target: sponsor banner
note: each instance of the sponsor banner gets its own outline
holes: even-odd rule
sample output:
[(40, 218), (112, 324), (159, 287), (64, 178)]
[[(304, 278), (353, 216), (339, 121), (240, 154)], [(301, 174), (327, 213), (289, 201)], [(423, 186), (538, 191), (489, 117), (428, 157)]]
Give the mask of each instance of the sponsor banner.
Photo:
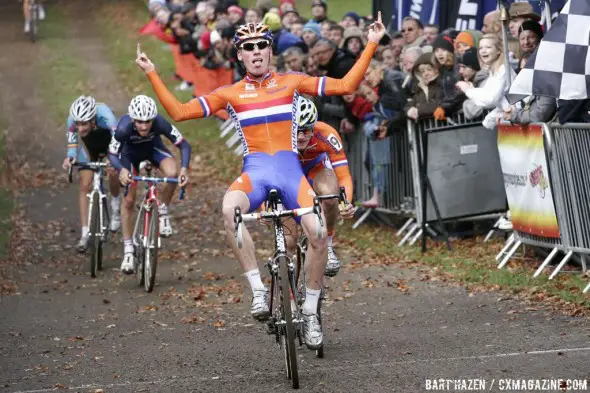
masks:
[(521, 232), (548, 238), (559, 238), (560, 234), (552, 194), (548, 166), (546, 161), (542, 126), (538, 125), (523, 126), (513, 125), (499, 125), (498, 130), (498, 145), (505, 186), (514, 229)]
[(417, 18), (424, 24), (439, 24), (439, 11), (441, 4), (447, 0), (391, 0), (394, 1), (395, 19), (395, 26), (397, 31), (401, 31), (402, 27), (403, 18), (410, 16)]

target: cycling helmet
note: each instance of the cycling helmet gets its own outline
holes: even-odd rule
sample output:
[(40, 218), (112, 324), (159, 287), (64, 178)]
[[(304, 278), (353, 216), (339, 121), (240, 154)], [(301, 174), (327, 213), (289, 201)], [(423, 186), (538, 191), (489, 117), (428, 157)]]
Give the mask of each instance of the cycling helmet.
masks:
[(265, 39), (272, 43), (273, 38), (271, 32), (267, 26), (261, 23), (256, 24), (252, 23), (248, 23), (240, 26), (236, 31), (234, 37), (234, 46), (239, 49), (239, 46), (244, 42), (251, 39)]
[(70, 111), (70, 115), (75, 122), (86, 122), (94, 119), (97, 113), (96, 104), (95, 99), (90, 96), (81, 96), (75, 100), (71, 106)]
[(155, 101), (151, 98), (147, 96), (143, 95), (138, 95), (132, 99), (128, 108), (128, 112), (130, 117), (135, 120), (144, 121), (148, 121), (154, 119), (157, 115), (157, 107)]
[(297, 102), (297, 112), (296, 116), (297, 124), (298, 129), (310, 129), (314, 126), (318, 119), (318, 112), (316, 107), (314, 103), (310, 100), (300, 95)]

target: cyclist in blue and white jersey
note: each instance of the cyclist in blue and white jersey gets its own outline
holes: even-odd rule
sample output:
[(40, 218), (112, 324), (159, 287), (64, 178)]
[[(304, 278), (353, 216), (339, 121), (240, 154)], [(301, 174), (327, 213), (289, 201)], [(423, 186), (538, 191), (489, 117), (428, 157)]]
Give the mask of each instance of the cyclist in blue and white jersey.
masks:
[[(129, 176), (132, 171), (137, 175), (141, 161), (148, 160), (159, 169), (163, 177), (179, 177), (179, 186), (184, 187), (188, 182), (188, 167), (190, 162), (191, 146), (183, 137), (178, 129), (157, 113), (156, 103), (153, 99), (144, 95), (138, 95), (132, 99), (128, 109), (128, 115), (123, 116), (120, 120), (113, 140), (109, 148), (109, 158), (114, 167), (119, 171), (119, 180), (123, 186), (130, 184), (129, 191), (124, 200), (122, 211), (122, 228), (124, 244), (124, 257), (120, 268), (123, 273), (130, 274), (134, 273), (134, 249), (132, 240), (133, 222), (133, 209), (135, 205), (136, 191), (135, 183), (130, 180)], [(161, 237), (168, 237), (173, 233), (168, 214), (168, 207), (177, 184), (167, 183), (161, 195), (162, 204), (158, 207), (160, 219), (159, 226)], [(176, 161), (161, 139), (162, 134), (181, 150), (181, 168), (179, 172)]]
[[(67, 171), (73, 162), (82, 163), (92, 161), (97, 161), (108, 154), (108, 148), (117, 124), (116, 117), (108, 106), (102, 103), (96, 103), (94, 98), (89, 96), (80, 96), (71, 105), (70, 114), (67, 120), (67, 155), (63, 162), (63, 169)], [(80, 181), (79, 200), (82, 234), (77, 246), (78, 252), (85, 252), (88, 246), (89, 236), (88, 209), (88, 200), (87, 195), (92, 190), (93, 172), (82, 168), (79, 172)], [(120, 188), (116, 172), (110, 167), (107, 171), (109, 175), (109, 186), (112, 197), (111, 202), (111, 215), (110, 230), (114, 232), (120, 228), (120, 199), (119, 194)]]

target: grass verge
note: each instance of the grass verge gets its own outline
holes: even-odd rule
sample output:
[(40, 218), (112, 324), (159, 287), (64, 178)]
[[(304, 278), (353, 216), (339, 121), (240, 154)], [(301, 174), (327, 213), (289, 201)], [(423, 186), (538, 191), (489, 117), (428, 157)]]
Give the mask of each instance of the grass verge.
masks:
[(67, 25), (68, 19), (58, 3), (46, 7), (47, 18), (42, 23), (39, 41), (35, 45), (42, 46), (43, 60), (38, 63), (39, 91), (44, 104), (56, 124), (60, 125), (65, 124), (71, 103), (81, 94), (88, 94), (90, 87), (87, 82), (89, 80), (88, 73), (83, 64), (77, 59), (76, 54), (68, 43), (69, 39)]
[[(531, 277), (540, 261), (530, 257), (510, 262), (504, 270), (497, 270), (494, 257), (503, 245), (499, 241), (483, 244), (481, 239), (454, 241), (455, 250), (449, 254), (441, 243), (429, 243), (429, 252), (422, 256), (418, 247), (398, 248), (391, 229), (366, 225), (353, 231), (349, 224), (338, 228), (338, 238), (368, 264), (389, 265), (393, 263), (416, 266), (422, 271), (422, 279), (427, 280), (432, 277), (461, 283), (473, 291), (504, 290), (537, 301), (545, 301), (573, 314), (585, 314), (590, 307), (590, 301), (580, 292), (585, 285), (582, 275), (564, 273), (549, 281), (546, 273), (538, 278)], [(140, 37), (136, 31), (149, 20), (145, 6), (141, 0), (130, 0), (116, 4), (107, 4), (102, 12), (105, 38), (110, 55), (120, 74), (125, 86), (132, 95), (141, 92), (152, 94), (151, 86), (143, 74), (131, 64), (135, 56), (135, 43), (140, 39), (144, 49), (154, 61), (169, 87), (173, 82), (174, 65), (171, 55), (164, 44), (151, 37)], [(194, 147), (195, 152), (203, 157), (207, 165), (218, 170), (214, 178), (228, 182), (233, 180), (239, 171), (241, 160), (230, 152), (219, 139), (217, 124), (212, 120), (200, 120), (195, 123), (186, 123), (182, 130)], [(180, 100), (187, 100), (191, 94), (177, 93)], [(349, 10), (355, 7), (348, 8), (339, 4), (342, 9)]]

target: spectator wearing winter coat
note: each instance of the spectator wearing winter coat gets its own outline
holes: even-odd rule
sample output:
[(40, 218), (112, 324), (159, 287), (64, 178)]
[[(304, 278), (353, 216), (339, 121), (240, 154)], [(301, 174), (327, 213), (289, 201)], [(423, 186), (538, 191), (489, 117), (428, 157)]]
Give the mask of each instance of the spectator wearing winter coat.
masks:
[(282, 25), (284, 29), (290, 30), (292, 25), (300, 21), (300, 17), (299, 14), (295, 8), (289, 7), (281, 14), (281, 19)]
[(503, 46), (502, 41), (497, 35), (491, 34), (486, 34), (481, 38), (479, 48), (479, 56), (481, 61), (489, 70), (489, 76), (480, 87), (476, 87), (471, 83), (461, 81), (457, 83), (457, 87), (466, 94), (467, 98), (471, 100), (478, 106), (487, 109), (493, 109), (484, 119), (483, 124), (486, 128), (493, 129), (496, 127), (497, 121), (503, 117), (504, 109), (508, 107), (509, 105), (505, 97), (509, 87), (506, 79), (506, 72), (509, 72), (511, 81), (515, 78), (515, 74), (512, 68), (506, 70), (504, 64)]
[(451, 74), (455, 73), (455, 63), (454, 44), (452, 38), (446, 35), (440, 34), (436, 39), (433, 44), (433, 50), (434, 56), (437, 62), (441, 73), (445, 73), (446, 74), (451, 73)]
[(404, 44), (403, 51), (407, 50), (407, 48), (414, 46), (422, 47), (427, 45), (425, 37), (423, 35), (423, 24), (419, 19), (409, 16), (403, 19), (402, 27), (401, 31), (404, 39)]
[(430, 53), (420, 55), (412, 70), (413, 79), (418, 82), (413, 84), (412, 98), (406, 106), (406, 113), (407, 117), (414, 120), (418, 120), (434, 116), (440, 121), (457, 109), (457, 91), (454, 86), (444, 82), (440, 77), (438, 65), (434, 62)]
[(356, 27), (349, 27), (344, 30), (344, 36), (340, 48), (347, 50), (353, 57), (357, 58), (365, 47), (366, 43), (363, 33), (360, 28)]
[(504, 119), (509, 121), (514, 124), (520, 124), (525, 125), (536, 122), (548, 122), (555, 117), (557, 109), (557, 100), (552, 97), (531, 95), (515, 105), (512, 105), (505, 109), (504, 114)]
[(424, 26), (424, 32), (423, 34), (428, 45), (432, 45), (439, 34), (439, 27), (436, 25), (432, 24), (428, 24)]
[[(473, 48), (467, 50), (461, 55), (457, 57), (457, 62), (459, 65), (459, 73), (461, 77), (461, 80), (471, 84), (475, 87), (479, 87), (488, 78), (488, 74), (487, 70), (481, 70), (477, 53), (477, 51)], [(484, 108), (476, 105), (472, 100), (466, 99), (462, 105), (464, 113), (467, 119), (473, 119), (483, 114)]]
[(324, 38), (328, 38), (331, 41), (337, 46), (340, 47), (342, 43), (344, 37), (344, 33), (345, 29), (342, 26), (338, 25), (333, 25), (332, 27), (331, 25), (329, 32), (329, 36)]
[(510, 33), (514, 38), (518, 38), (519, 33), (519, 29), (522, 23), (526, 21), (533, 21), (539, 23), (541, 20), (541, 16), (535, 13), (531, 5), (527, 2), (520, 2), (518, 3), (514, 3), (510, 6), (509, 13), (509, 27)]
[(306, 73), (306, 63), (307, 57), (301, 48), (296, 46), (294, 46), (285, 50), (282, 54), (287, 71)]

